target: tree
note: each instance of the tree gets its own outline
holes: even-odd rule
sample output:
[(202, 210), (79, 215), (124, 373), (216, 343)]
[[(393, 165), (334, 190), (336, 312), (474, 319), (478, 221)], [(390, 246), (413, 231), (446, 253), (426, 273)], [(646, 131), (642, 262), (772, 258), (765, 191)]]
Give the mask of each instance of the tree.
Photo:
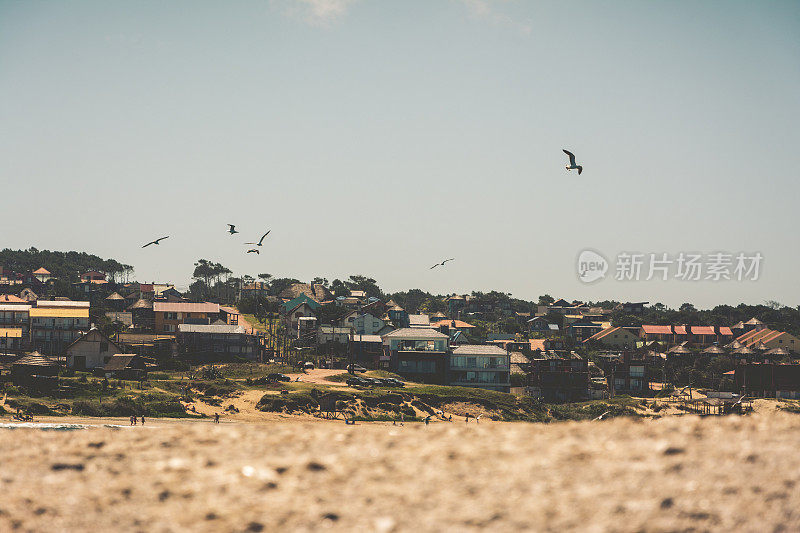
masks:
[(538, 303), (540, 305), (548, 305), (552, 304), (555, 300), (553, 297), (548, 294), (544, 294), (544, 295), (539, 296)]

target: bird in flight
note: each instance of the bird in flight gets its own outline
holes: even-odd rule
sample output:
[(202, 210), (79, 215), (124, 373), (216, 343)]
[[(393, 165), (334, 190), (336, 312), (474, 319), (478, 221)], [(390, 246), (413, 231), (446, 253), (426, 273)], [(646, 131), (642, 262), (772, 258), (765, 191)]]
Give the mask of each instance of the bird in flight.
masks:
[(256, 248), (252, 249), (247, 250), (247, 253), (253, 253), (260, 254), (260, 251)]
[(582, 166), (576, 164), (576, 162), (574, 154), (570, 152), (563, 148), (563, 152), (568, 155), (570, 164), (568, 166), (564, 167), (569, 171), (573, 169), (577, 169), (580, 176), (582, 170)]
[(226, 224), (230, 227), (229, 228), (228, 232), (232, 235), (236, 233), (240, 233), (235, 229), (235, 225), (233, 224)]
[(261, 238), (257, 243), (255, 242), (250, 242), (244, 244), (251, 245), (262, 246), (264, 238), (269, 234), (271, 230), (268, 230)]
[(144, 248), (145, 248), (151, 245), (159, 245), (162, 240), (169, 238), (169, 236), (165, 236), (149, 242), (141, 247)]
[(449, 261), (451, 261), (455, 259), (453, 258), (448, 258), (450, 259), (446, 259), (440, 263), (438, 263), (429, 268), (432, 269), (433, 269), (439, 266), (443, 266)]

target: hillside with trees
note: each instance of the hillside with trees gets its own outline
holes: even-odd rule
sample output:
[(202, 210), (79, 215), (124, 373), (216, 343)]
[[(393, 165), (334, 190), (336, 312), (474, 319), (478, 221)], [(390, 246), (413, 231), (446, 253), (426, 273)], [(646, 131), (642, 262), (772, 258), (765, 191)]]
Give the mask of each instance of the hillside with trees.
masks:
[(122, 281), (130, 278), (134, 270), (132, 266), (121, 263), (113, 259), (104, 259), (98, 256), (84, 252), (70, 251), (66, 252), (41, 250), (32, 247), (26, 250), (12, 250), (7, 248), (0, 251), (0, 266), (15, 272), (22, 273), (35, 270), (42, 267), (46, 269), (55, 277), (67, 282), (77, 282), (81, 273), (92, 270), (103, 272), (113, 281)]

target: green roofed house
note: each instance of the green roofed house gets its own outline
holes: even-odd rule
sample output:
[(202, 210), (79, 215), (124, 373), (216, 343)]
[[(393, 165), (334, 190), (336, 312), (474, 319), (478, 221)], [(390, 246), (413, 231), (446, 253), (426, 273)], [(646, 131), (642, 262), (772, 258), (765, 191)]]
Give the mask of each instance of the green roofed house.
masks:
[(297, 330), (298, 322), (301, 317), (316, 317), (316, 311), (321, 308), (321, 304), (307, 295), (303, 293), (298, 296), (280, 305), (280, 312), (287, 327), (292, 330)]

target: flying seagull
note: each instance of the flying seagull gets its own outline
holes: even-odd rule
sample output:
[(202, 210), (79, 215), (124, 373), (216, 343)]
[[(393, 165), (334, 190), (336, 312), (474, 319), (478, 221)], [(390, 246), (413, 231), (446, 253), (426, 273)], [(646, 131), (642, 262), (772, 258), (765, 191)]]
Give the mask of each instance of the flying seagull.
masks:
[(145, 248), (151, 245), (159, 245), (162, 240), (169, 238), (169, 236), (164, 236), (166, 237), (162, 237), (148, 243), (142, 246), (142, 248)]
[(454, 260), (454, 258), (448, 258), (450, 259), (446, 259), (440, 263), (438, 263), (434, 265), (431, 267), (429, 268), (431, 269), (435, 268), (439, 266), (444, 266), (446, 262)]
[(250, 242), (244, 244), (251, 245), (262, 246), (264, 238), (269, 234), (271, 230), (268, 230), (261, 238), (257, 243), (253, 242)]
[(226, 224), (229, 226), (229, 230), (228, 230), (231, 235), (235, 234), (236, 233), (240, 233), (235, 229), (235, 225), (233, 224)]
[(256, 248), (248, 250), (247, 249), (247, 253), (253, 253), (260, 254), (260, 251)]
[(570, 164), (565, 167), (568, 171), (573, 169), (577, 169), (580, 176), (582, 170), (582, 166), (576, 164), (576, 162), (574, 154), (570, 152), (563, 148), (563, 152), (568, 155)]

